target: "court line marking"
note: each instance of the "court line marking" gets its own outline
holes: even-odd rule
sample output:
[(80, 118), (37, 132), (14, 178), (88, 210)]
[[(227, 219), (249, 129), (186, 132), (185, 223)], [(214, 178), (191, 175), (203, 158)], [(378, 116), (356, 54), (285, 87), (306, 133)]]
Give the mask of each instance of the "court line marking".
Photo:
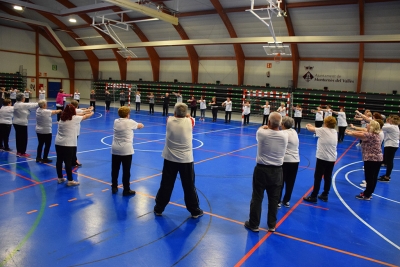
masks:
[(22, 178), (33, 183), (34, 184), (38, 184), (40, 183), (32, 179), (19, 174), (10, 170), (8, 170), (4, 168), (0, 167), (0, 170), (2, 170), (9, 173), (13, 174), (18, 177)]
[(334, 174), (332, 178), (332, 184), (334, 191), (342, 203), (349, 211), (354, 216), (361, 222), (371, 230), (387, 242), (393, 246), (397, 249), (400, 250), (400, 246), (399, 246), (389, 239), (382, 234), (364, 220), (347, 204), (341, 196), (336, 186), (336, 178), (339, 172), (345, 168), (346, 168), (352, 165), (360, 163), (360, 161), (356, 162), (354, 162), (341, 167)]
[(299, 204), (312, 207), (315, 208), (317, 208), (325, 210), (329, 210), (329, 208), (319, 206), (315, 205), (309, 204), (303, 202)]
[[(263, 244), (270, 235), (266, 235), (255, 245), (240, 259), (238, 263), (235, 264), (235, 267), (239, 267)], [(288, 217), (300, 204), (303, 200), (303, 197), (309, 195), (313, 189), (313, 187), (311, 187), (306, 193), (304, 196), (300, 198), (292, 208), (277, 222), (276, 227), (277, 229)], [(336, 161), (335, 166), (344, 156), (358, 140), (359, 139), (355, 139), (349, 146)]]
[[(357, 170), (353, 170), (346, 173), (345, 176), (346, 180), (352, 185), (357, 188), (363, 191), (365, 189), (356, 185), (352, 182), (350, 180), (348, 177), (349, 174), (357, 171), (363, 171), (363, 169), (355, 169)], [(384, 197), (380, 195), (373, 193), (373, 195), (379, 198), (381, 198), (395, 203), (400, 204), (400, 202), (389, 198)], [(394, 171), (400, 171), (398, 170), (391, 170)], [(361, 162), (363, 161), (358, 161)]]

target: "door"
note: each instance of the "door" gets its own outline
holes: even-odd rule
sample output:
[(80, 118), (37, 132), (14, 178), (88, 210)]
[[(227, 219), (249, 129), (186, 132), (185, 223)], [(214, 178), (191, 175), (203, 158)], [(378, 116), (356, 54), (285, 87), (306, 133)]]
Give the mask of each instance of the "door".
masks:
[(48, 82), (48, 98), (56, 98), (59, 91), (62, 87), (61, 86), (61, 82)]

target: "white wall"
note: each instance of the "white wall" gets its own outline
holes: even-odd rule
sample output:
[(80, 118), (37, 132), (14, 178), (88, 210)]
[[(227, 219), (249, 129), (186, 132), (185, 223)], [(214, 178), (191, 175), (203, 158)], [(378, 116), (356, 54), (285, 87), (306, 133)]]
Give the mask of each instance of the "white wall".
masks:
[(362, 88), (362, 92), (370, 92), (389, 93), (391, 94), (393, 90), (397, 90), (400, 94), (400, 63), (364, 63), (363, 75)]
[[(78, 79), (92, 79), (92, 72), (91, 67), (89, 62), (76, 62), (75, 65), (75, 78)], [(91, 81), (85, 80), (75, 80), (75, 89), (77, 89), (81, 94), (81, 98), (85, 99), (89, 99), (91, 87)]]
[[(140, 60), (136, 61), (134, 60), (127, 63), (127, 80), (140, 80), (138, 79), (142, 77), (143, 81), (153, 81), (153, 77), (151, 65), (150, 61), (146, 61)], [(113, 77), (111, 76), (105, 76), (103, 72), (103, 79), (108, 79), (108, 77)], [(118, 77), (120, 76), (118, 71)]]
[(160, 81), (168, 81), (173, 82), (175, 78), (176, 79), (180, 82), (184, 82), (191, 83), (192, 81), (191, 69), (190, 62), (189, 60), (161, 60), (160, 67)]
[[(356, 91), (357, 86), (358, 70), (358, 63), (350, 62), (327, 62), (313, 61), (309, 62), (305, 61), (301, 61), (299, 70), (298, 85), (297, 87), (301, 88), (322, 89), (327, 86), (329, 90)], [(303, 76), (309, 71), (313, 77), (312, 80), (307, 81)], [(307, 69), (304, 67), (312, 67), (312, 69)]]
[[(245, 71), (244, 84), (247, 85), (266, 86), (266, 82), (270, 84), (270, 86), (287, 87), (288, 85), (288, 80), (292, 80), (292, 61), (282, 61), (279, 63), (272, 61), (256, 61), (246, 60), (245, 65)], [(272, 63), (271, 68), (267, 68), (267, 63)], [(267, 73), (268, 71), (271, 77), (267, 77)]]
[[(50, 57), (40, 56), (39, 59), (39, 72), (41, 72), (43, 77), (47, 77), (60, 78), (69, 78), (69, 75), (67, 67), (65, 63), (64, 59), (60, 58)], [(52, 69), (53, 66), (56, 66), (57, 69), (55, 70)]]
[[(15, 53), (3, 52), (0, 51), (0, 72), (11, 73), (15, 73), (19, 71), (19, 66), (22, 65), (24, 69), (27, 69), (27, 75), (30, 76), (35, 76), (36, 72), (35, 61), (35, 57), (34, 55), (22, 54)], [(0, 47), (1, 50), (3, 48), (1, 47)]]
[(100, 61), (99, 64), (99, 71), (103, 72), (102, 73), (102, 79), (107, 79), (107, 81), (110, 77), (114, 80), (120, 80), (121, 78), (121, 77), (118, 64), (117, 61)]
[(199, 65), (199, 74), (198, 83), (214, 83), (218, 80), (223, 84), (237, 84), (238, 80), (236, 60), (229, 60), (225, 61), (221, 60), (200, 60)]
[(20, 51), (20, 52), (35, 53), (35, 33), (30, 31), (21, 30), (13, 28), (8, 27), (0, 26), (0, 48), (5, 50)]

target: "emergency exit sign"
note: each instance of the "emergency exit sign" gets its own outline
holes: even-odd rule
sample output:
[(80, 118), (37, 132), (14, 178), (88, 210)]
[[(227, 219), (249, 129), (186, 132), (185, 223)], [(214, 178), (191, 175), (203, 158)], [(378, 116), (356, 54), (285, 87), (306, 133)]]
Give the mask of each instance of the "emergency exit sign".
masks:
[(57, 70), (57, 65), (52, 65), (52, 70), (55, 71)]

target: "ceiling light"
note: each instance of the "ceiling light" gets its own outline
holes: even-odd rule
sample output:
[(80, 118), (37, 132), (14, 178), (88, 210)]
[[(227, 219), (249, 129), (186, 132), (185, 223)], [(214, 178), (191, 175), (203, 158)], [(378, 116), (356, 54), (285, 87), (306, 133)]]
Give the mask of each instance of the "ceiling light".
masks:
[(16, 5), (15, 5), (12, 7), (16, 10), (19, 10), (20, 11), (24, 9), (20, 6)]
[(77, 19), (72, 18), (71, 19), (70, 17), (69, 22), (74, 23), (78, 22), (75, 20)]

